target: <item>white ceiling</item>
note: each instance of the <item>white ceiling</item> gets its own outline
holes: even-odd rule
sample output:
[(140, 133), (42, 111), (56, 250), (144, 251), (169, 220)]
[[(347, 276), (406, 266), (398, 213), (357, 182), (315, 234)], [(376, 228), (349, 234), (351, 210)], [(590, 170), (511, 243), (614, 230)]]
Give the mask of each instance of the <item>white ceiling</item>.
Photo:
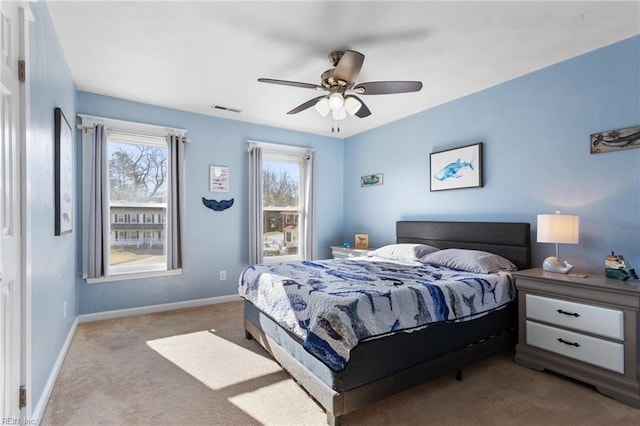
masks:
[[(436, 2), (325, 1), (239, 2), (200, 1), (80, 2), (49, 0), (48, 5), (72, 75), (79, 90), (209, 115), (331, 136), (346, 137), (424, 110), (640, 33), (640, 1), (617, 2), (539, 1), (458, 1)], [(389, 80), (421, 80), (425, 86), (419, 93), (361, 96), (373, 113), (367, 118), (350, 117), (342, 122), (340, 134), (331, 134), (331, 119), (321, 116), (312, 108), (295, 115), (286, 115), (287, 111), (319, 94), (313, 90), (260, 83), (256, 79), (263, 77), (319, 84), (321, 72), (331, 67), (326, 54), (335, 49), (352, 49), (363, 53), (366, 57), (358, 82)], [(211, 109), (214, 104), (242, 110), (238, 113)]]

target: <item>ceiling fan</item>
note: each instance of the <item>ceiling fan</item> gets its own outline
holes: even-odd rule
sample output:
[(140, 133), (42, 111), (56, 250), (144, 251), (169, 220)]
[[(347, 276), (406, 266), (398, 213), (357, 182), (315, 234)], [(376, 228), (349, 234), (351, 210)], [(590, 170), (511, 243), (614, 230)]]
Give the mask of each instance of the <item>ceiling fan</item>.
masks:
[(339, 133), (339, 125), (334, 124), (345, 119), (351, 114), (361, 118), (371, 115), (371, 111), (357, 95), (378, 95), (415, 92), (420, 91), (423, 83), (419, 81), (381, 81), (360, 83), (356, 84), (356, 80), (362, 67), (364, 60), (364, 54), (351, 50), (339, 50), (329, 53), (328, 58), (333, 67), (321, 74), (321, 84), (315, 84), (265, 78), (258, 78), (259, 82), (319, 90), (327, 93), (309, 100), (291, 110), (286, 114), (296, 114), (313, 106), (323, 116), (327, 116), (330, 112), (334, 123), (332, 133), (336, 126)]

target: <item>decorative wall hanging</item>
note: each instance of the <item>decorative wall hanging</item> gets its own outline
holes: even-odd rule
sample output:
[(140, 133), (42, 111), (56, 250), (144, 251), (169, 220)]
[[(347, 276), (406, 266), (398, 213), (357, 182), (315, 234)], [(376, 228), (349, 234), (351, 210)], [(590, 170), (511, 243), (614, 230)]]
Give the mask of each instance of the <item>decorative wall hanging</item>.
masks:
[(217, 166), (210, 166), (210, 192), (229, 192), (229, 167)]
[(483, 187), (482, 160), (482, 153), (483, 143), (479, 143), (443, 151), (430, 153), (430, 191), (434, 191), (478, 187)]
[(590, 150), (591, 154), (615, 151), (634, 148), (640, 148), (640, 126), (632, 127), (592, 134), (590, 138)]
[(369, 238), (368, 234), (355, 234), (355, 248), (358, 249), (368, 249), (369, 245)]
[(382, 185), (383, 183), (383, 175), (382, 173), (378, 173), (376, 174), (369, 175), (363, 176), (361, 178), (361, 187), (367, 187), (371, 186)]
[(54, 148), (54, 153), (55, 163), (54, 168), (55, 230), (54, 234), (58, 236), (72, 231), (73, 225), (72, 221), (73, 217), (73, 152), (72, 129), (63, 113), (62, 109), (56, 107), (54, 111), (54, 131), (55, 135)]
[(221, 211), (225, 210), (229, 208), (233, 205), (235, 199), (217, 201), (213, 199), (207, 199), (203, 197), (202, 200), (204, 205), (209, 208), (215, 211)]

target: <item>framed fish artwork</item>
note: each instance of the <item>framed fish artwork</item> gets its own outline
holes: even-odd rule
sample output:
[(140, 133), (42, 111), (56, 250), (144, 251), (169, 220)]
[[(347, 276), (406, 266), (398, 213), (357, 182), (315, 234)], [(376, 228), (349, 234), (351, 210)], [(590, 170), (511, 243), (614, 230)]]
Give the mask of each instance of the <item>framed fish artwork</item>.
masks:
[(369, 175), (363, 176), (362, 175), (360, 181), (361, 183), (361, 187), (367, 187), (381, 185), (383, 184), (383, 174), (381, 173), (378, 173)]
[(483, 187), (482, 159), (483, 143), (474, 144), (455, 148), (443, 151), (430, 153), (430, 191), (436, 191), (467, 188)]
[(640, 126), (632, 127), (608, 131), (592, 134), (590, 138), (590, 150), (591, 154), (609, 152), (635, 148), (640, 148)]

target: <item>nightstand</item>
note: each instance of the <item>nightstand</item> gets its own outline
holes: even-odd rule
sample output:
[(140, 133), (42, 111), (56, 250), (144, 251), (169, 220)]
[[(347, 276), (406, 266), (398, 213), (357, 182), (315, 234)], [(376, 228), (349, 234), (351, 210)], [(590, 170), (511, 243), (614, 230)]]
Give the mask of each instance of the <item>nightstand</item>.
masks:
[(595, 386), (599, 392), (629, 405), (640, 408), (640, 381), (639, 370), (640, 336), (639, 331), (640, 281), (625, 282), (594, 275), (583, 278), (568, 275), (546, 272), (539, 268), (513, 272), (518, 292), (519, 314), (519, 342), (516, 347), (515, 363), (541, 371), (545, 369), (562, 374)]
[(332, 253), (333, 258), (346, 258), (362, 256), (366, 255), (371, 249), (366, 249), (346, 248), (339, 246), (330, 246)]

